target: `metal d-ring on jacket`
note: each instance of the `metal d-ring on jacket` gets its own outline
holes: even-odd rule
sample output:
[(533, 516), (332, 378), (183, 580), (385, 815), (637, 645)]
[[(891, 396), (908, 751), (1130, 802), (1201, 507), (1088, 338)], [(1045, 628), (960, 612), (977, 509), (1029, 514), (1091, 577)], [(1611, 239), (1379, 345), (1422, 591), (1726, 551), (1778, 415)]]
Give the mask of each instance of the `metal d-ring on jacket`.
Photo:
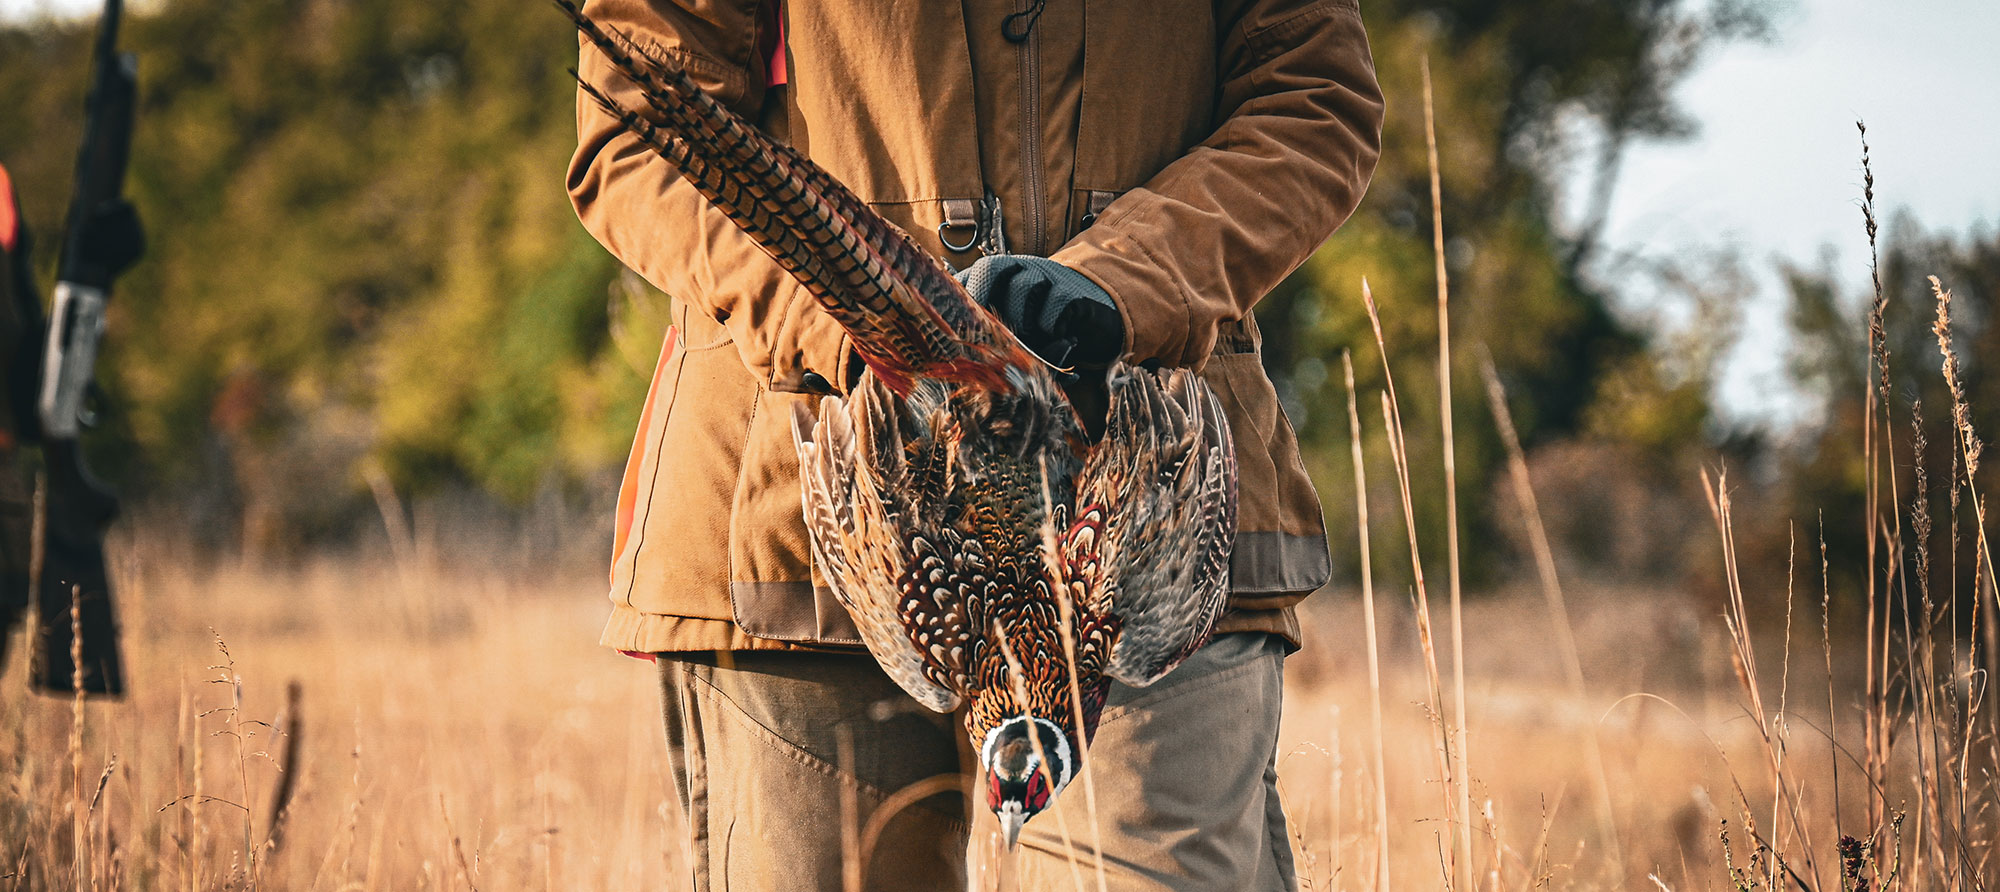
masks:
[[(1111, 293), (1127, 323), (1127, 359), (1198, 368), (1223, 402), (1236, 442), (1241, 500), (1230, 604), (1221, 631), (1269, 631), (1299, 638), (1291, 606), (1327, 580), (1331, 567), (1319, 502), (1261, 360), (1252, 306), (1327, 238), (1358, 204), (1379, 153), (1383, 107), (1356, 0), (1089, 0), (783, 4), (781, 12), (757, 1), (600, 0), (586, 11), (650, 53), (674, 56), (702, 87), (820, 163), (880, 212), (959, 268), (994, 246), (1056, 258)], [(673, 323), (625, 474), (604, 644), (628, 651), (661, 652), (858, 645), (852, 622), (812, 573), (790, 426), (792, 404), (846, 389), (854, 365), (844, 335), (792, 279), (664, 163), (585, 99), (568, 185), (581, 221), (619, 258), (676, 299)], [(631, 90), (587, 44), (580, 72), (591, 83)], [(1007, 18), (1031, 6), (1040, 9), (1028, 28)]]

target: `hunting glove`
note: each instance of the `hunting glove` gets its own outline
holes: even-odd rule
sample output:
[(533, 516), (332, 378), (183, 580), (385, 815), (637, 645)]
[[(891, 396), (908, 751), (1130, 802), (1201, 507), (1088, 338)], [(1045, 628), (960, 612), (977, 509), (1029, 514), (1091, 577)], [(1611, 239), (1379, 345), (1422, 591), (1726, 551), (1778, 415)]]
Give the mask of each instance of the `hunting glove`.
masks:
[(1124, 322), (1110, 295), (1088, 278), (1058, 262), (1033, 255), (998, 255), (983, 257), (956, 275), (977, 302), (993, 311), (1032, 351), (1057, 368), (1105, 368), (1122, 353), (1125, 339)]

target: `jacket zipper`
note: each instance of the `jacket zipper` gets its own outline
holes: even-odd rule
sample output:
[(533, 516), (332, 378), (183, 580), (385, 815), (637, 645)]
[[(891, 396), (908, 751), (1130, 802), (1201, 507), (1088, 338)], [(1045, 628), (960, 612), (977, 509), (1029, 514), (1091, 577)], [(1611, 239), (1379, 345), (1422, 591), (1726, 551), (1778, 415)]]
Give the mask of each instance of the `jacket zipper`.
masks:
[(1027, 190), (1026, 215), (1026, 252), (1035, 255), (1045, 255), (1046, 210), (1043, 184), (1044, 172), (1041, 166), (1041, 99), (1039, 54), (1040, 32), (1034, 25), (1039, 12), (1033, 7), (1046, 0), (1024, 0), (1020, 13), (1029, 16), (1025, 40), (1021, 41), (1022, 125), (1022, 148)]

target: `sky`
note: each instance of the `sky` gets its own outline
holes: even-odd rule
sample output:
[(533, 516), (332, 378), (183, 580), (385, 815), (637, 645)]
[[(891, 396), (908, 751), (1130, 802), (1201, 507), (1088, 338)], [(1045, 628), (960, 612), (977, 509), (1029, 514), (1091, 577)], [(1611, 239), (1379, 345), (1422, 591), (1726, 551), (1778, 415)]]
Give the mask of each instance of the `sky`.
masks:
[[(1867, 122), (1878, 212), (1884, 224), (1906, 212), (1928, 230), (1961, 233), (2000, 231), (2000, 2), (1993, 0), (1905, 0), (1896, 4), (1855, 0), (1798, 0), (1779, 17), (1778, 39), (1770, 44), (1735, 44), (1719, 50), (1681, 85), (1676, 95), (1702, 129), (1693, 141), (1636, 145), (1625, 160), (1607, 227), (1607, 246), (1643, 256), (1670, 257), (1707, 247), (1735, 245), (1752, 264), (1762, 288), (1744, 311), (1746, 339), (1769, 344), (1769, 333), (1782, 329), (1785, 308), (1774, 273), (1776, 257), (1816, 266), (1823, 250), (1833, 250), (1837, 274), (1857, 293), (1867, 282), (1867, 246), (1859, 209), (1862, 181), (1856, 120)], [(1803, 411), (1784, 383), (1782, 352), (1745, 346), (1733, 355), (1722, 389), (1724, 407), (1736, 417), (1783, 427)]]
[[(1606, 230), (1607, 253), (1669, 258), (1726, 245), (1737, 247), (1758, 275), (1759, 291), (1744, 309), (1746, 342), (1764, 344), (1783, 327), (1784, 305), (1774, 272), (1777, 257), (1812, 266), (1831, 248), (1838, 272), (1857, 290), (1866, 277), (1866, 246), (1858, 211), (1861, 180), (1856, 119), (1868, 122), (1879, 210), (1885, 223), (1906, 212), (1929, 230), (1963, 233), (2000, 228), (2000, 0), (1792, 0), (1779, 14), (1776, 40), (1767, 44), (1737, 43), (1716, 50), (1675, 94), (1702, 129), (1694, 140), (1633, 146), (1625, 159)], [(1784, 384), (1782, 352), (1765, 348), (1735, 350), (1721, 389), (1725, 410), (1736, 419), (1783, 428), (1806, 411)], [(102, 7), (91, 0), (0, 0), (0, 19), (42, 14), (87, 14)]]

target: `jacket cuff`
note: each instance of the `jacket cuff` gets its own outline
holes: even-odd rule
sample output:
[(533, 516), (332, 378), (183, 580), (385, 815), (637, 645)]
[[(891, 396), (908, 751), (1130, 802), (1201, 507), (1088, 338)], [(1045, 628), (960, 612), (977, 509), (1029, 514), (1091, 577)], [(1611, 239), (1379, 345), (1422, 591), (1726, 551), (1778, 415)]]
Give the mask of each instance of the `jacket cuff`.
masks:
[(1198, 367), (1206, 358), (1213, 343), (1201, 343), (1195, 332), (1192, 302), (1180, 283), (1164, 273), (1161, 265), (1144, 247), (1128, 235), (1114, 232), (1111, 227), (1097, 226), (1081, 234), (1050, 257), (1085, 276), (1110, 295), (1125, 324), (1124, 359), (1136, 363), (1154, 359), (1169, 367)]

